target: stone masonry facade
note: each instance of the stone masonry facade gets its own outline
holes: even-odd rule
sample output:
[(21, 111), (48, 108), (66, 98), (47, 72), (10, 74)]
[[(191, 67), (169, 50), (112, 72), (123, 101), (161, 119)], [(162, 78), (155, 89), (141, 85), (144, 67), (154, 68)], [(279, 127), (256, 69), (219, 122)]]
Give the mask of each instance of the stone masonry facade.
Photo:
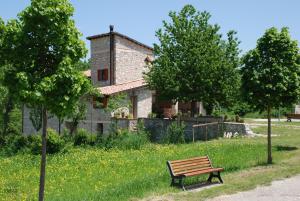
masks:
[[(146, 58), (153, 59), (153, 49), (135, 40), (111, 30), (111, 32), (104, 34), (88, 37), (90, 41), (91, 55), (91, 81), (93, 85), (101, 91), (101, 87), (123, 84), (124, 83), (129, 83), (132, 81), (143, 79), (143, 73), (146, 69)], [(111, 114), (102, 109), (94, 107), (92, 97), (89, 98), (83, 98), (86, 108), (86, 119), (80, 122), (79, 128), (83, 128), (94, 133), (106, 133), (110, 130)], [(129, 101), (133, 95), (136, 99), (136, 118), (146, 118), (151, 111), (152, 113), (152, 93), (145, 85), (140, 87), (134, 88), (122, 92), (126, 94)], [(25, 107), (23, 115), (23, 133), (27, 134), (31, 134), (36, 132), (29, 117), (30, 109)], [(49, 119), (49, 127), (58, 131), (59, 123), (57, 118), (54, 116)], [(108, 74), (107, 76), (108, 80), (99, 80), (98, 70), (107, 69)], [(69, 120), (67, 120), (61, 124), (61, 130), (68, 127)], [(111, 36), (115, 37), (111, 46)], [(113, 64), (111, 64), (111, 54), (113, 54)], [(116, 94), (110, 94), (107, 96), (112, 96)], [(113, 71), (111, 71), (110, 67), (113, 67)], [(111, 76), (114, 80), (110, 80)], [(113, 72), (112, 76), (109, 74)]]

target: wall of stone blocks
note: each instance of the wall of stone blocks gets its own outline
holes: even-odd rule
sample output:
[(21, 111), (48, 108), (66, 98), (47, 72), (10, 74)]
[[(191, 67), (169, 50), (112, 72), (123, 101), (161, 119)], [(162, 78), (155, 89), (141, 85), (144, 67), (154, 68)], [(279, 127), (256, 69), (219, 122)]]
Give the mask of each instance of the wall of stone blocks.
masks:
[(149, 49), (141, 46), (131, 41), (125, 39), (119, 36), (116, 36), (115, 39), (116, 43), (115, 48), (115, 55), (116, 73), (115, 71), (116, 77), (116, 84), (118, 84), (135, 80), (142, 79), (143, 77), (143, 72), (147, 70), (145, 60), (148, 55), (151, 58), (153, 58), (153, 54), (152, 50)]
[(148, 117), (149, 113), (153, 112), (152, 111), (152, 93), (149, 89), (145, 88), (141, 88), (137, 90), (136, 91), (138, 104), (137, 102), (137, 117), (140, 118), (144, 118)]
[[(91, 75), (92, 83), (97, 87), (110, 85), (110, 42), (109, 35), (105, 37), (99, 38), (91, 40), (90, 44), (91, 52)], [(97, 76), (97, 70), (99, 70), (100, 69), (108, 69), (108, 80), (106, 81), (98, 81)]]
[[(186, 142), (190, 142), (194, 139), (195, 141), (204, 140), (209, 140), (224, 136), (224, 132), (231, 132), (232, 134), (237, 133), (240, 135), (249, 135), (246, 131), (246, 125), (242, 123), (226, 122), (225, 123), (221, 122), (216, 122), (216, 124), (209, 124), (205, 126), (194, 128), (194, 138), (193, 135), (193, 125), (199, 124), (199, 121), (202, 121), (204, 117), (202, 117), (202, 120), (197, 121), (196, 119), (184, 120), (181, 121), (168, 119), (148, 118), (142, 118), (143, 123), (144, 121), (144, 126), (147, 131), (151, 133), (151, 140), (155, 142), (162, 142), (164, 138), (167, 133), (167, 130), (171, 123), (181, 123), (185, 126), (184, 133)], [(211, 122), (207, 122), (211, 120), (210, 116), (209, 119), (205, 120), (205, 123), (215, 123), (215, 121)]]
[[(34, 134), (39, 132), (40, 133), (42, 132), (41, 129), (38, 131), (36, 131), (30, 119), (30, 111), (31, 109), (25, 106), (24, 105), (23, 122), (23, 133), (27, 135)], [(47, 124), (48, 122), (48, 128), (50, 128), (56, 130), (58, 133), (59, 127), (59, 122), (57, 117), (53, 115), (49, 114), (49, 118)], [(64, 124), (65, 123), (61, 124), (61, 132), (64, 128)]]

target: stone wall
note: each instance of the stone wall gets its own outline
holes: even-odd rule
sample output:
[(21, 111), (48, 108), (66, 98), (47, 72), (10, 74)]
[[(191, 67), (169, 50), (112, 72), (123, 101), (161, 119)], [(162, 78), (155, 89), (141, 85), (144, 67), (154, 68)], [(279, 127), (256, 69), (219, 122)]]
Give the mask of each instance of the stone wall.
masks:
[[(91, 40), (91, 67), (91, 77), (93, 85), (97, 87), (110, 85), (110, 41), (109, 36), (105, 36), (107, 37), (98, 38)], [(108, 69), (108, 80), (106, 81), (98, 81), (97, 76), (97, 70), (99, 70), (100, 69)]]
[[(191, 142), (193, 139), (193, 132), (195, 141), (200, 140), (207, 140), (214, 139), (219, 137), (223, 137), (225, 132), (231, 132), (232, 134), (237, 133), (240, 135), (248, 135), (246, 129), (246, 125), (241, 123), (228, 122), (224, 123), (220, 121), (216, 121), (211, 117), (206, 118), (201, 116), (201, 119), (195, 119), (197, 118), (183, 120), (181, 121), (185, 126), (184, 135), (185, 133), (185, 138), (187, 142)], [(150, 132), (152, 137), (152, 141), (161, 142), (167, 132), (168, 127), (171, 123), (175, 122), (176, 123), (181, 123), (177, 120), (163, 119), (158, 119), (142, 118), (146, 130)], [(197, 124), (203, 124), (206, 126), (197, 127), (193, 129), (193, 125)], [(209, 124), (211, 123), (217, 123), (215, 124)], [(219, 120), (219, 118), (216, 119)]]
[(137, 117), (140, 118), (144, 118), (148, 117), (149, 113), (153, 112), (152, 111), (152, 95), (151, 91), (147, 88), (139, 88), (141, 89), (137, 89), (135, 93), (136, 93), (137, 97)]
[(246, 135), (247, 133), (246, 128), (246, 124), (242, 123), (228, 122), (224, 122), (223, 125), (224, 132), (230, 132), (234, 134), (234, 133), (238, 133), (240, 135)]
[[(36, 131), (30, 119), (30, 108), (29, 108), (25, 106), (24, 105), (23, 122), (23, 133), (27, 135), (32, 134), (39, 132), (41, 132), (41, 128), (39, 131)], [(54, 130), (58, 131), (59, 129), (59, 122), (57, 117), (50, 114), (48, 116), (48, 128), (54, 129)], [(61, 130), (63, 130), (64, 126), (64, 124), (61, 125)]]
[(118, 84), (135, 80), (142, 79), (143, 77), (143, 73), (146, 69), (145, 67), (146, 65), (145, 60), (148, 55), (151, 58), (153, 58), (153, 54), (152, 50), (149, 49), (141, 46), (133, 42), (116, 35), (115, 38), (115, 43), (116, 41), (115, 48), (115, 59), (116, 73), (115, 71), (116, 78), (115, 83)]

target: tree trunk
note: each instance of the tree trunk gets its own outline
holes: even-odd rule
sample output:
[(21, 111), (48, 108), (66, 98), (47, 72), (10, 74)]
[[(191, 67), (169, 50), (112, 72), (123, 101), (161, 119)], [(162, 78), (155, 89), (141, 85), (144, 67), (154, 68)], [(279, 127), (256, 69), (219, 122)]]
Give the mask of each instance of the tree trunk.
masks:
[(8, 125), (10, 121), (10, 117), (9, 115), (13, 108), (13, 102), (12, 98), (8, 93), (8, 99), (5, 105), (5, 112), (3, 114), (3, 133), (6, 134), (8, 127)]
[(58, 132), (60, 136), (61, 134), (61, 124), (62, 124), (64, 119), (60, 117), (58, 119), (59, 126), (58, 127)]
[(70, 135), (72, 136), (76, 131), (79, 123), (78, 120), (73, 120), (72, 124), (71, 122)]
[(271, 107), (268, 107), (268, 112), (267, 110), (268, 114), (268, 157), (267, 162), (268, 164), (272, 164), (272, 153), (271, 138)]
[(43, 125), (42, 132), (42, 149), (41, 162), (40, 177), (39, 194), (39, 201), (44, 201), (44, 190), (45, 186), (46, 162), (46, 147), (47, 129), (47, 111), (45, 107), (43, 107), (42, 112)]
[(191, 104), (191, 117), (195, 117), (196, 112), (197, 114), (196, 107), (196, 101), (192, 101)]

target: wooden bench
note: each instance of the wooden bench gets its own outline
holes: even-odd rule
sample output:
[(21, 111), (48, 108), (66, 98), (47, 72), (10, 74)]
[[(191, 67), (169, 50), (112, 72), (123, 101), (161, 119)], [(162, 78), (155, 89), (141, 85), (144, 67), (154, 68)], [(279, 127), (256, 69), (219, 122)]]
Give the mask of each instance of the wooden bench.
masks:
[(287, 121), (290, 122), (293, 120), (291, 119), (300, 119), (300, 114), (289, 114), (285, 115), (287, 116)]
[[(221, 168), (213, 168), (213, 167), (210, 160), (208, 156), (204, 156), (202, 157), (196, 157), (188, 159), (180, 160), (167, 161), (167, 165), (172, 179), (171, 184), (171, 186), (179, 185), (184, 191), (185, 189), (183, 179), (187, 177), (195, 176), (205, 174), (209, 174), (209, 178), (206, 180), (210, 183), (213, 177), (217, 177), (222, 184), (224, 182), (221, 178), (220, 172), (221, 172), (225, 169)], [(175, 180), (179, 181), (177, 184)]]

